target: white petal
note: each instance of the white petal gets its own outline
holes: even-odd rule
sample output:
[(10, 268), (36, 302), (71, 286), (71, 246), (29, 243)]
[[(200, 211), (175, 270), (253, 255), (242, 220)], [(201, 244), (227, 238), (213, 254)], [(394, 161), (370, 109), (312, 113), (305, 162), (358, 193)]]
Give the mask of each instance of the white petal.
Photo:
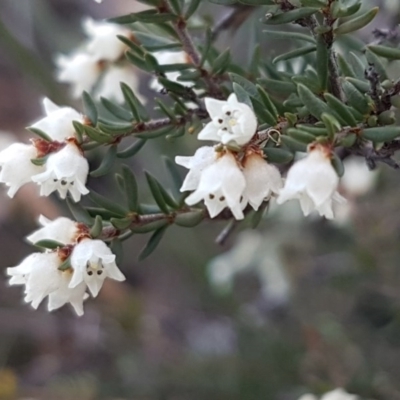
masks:
[(226, 104), (227, 102), (208, 97), (207, 96), (204, 100), (207, 111), (212, 119), (217, 118), (223, 113), (223, 108)]
[(8, 194), (12, 198), (20, 187), (31, 181), (33, 176), (43, 171), (45, 169), (41, 166), (37, 166), (32, 163), (31, 159), (37, 158), (37, 152), (34, 146), (20, 143), (15, 143), (0, 152), (0, 164), (1, 168), (0, 177), (0, 182), (4, 183), (9, 187)]
[(53, 102), (48, 98), (44, 98), (43, 100), (43, 104), (46, 115), (49, 115), (54, 112), (59, 110), (61, 108)]
[(205, 125), (198, 135), (197, 139), (200, 140), (216, 141), (220, 141), (220, 136), (218, 133), (219, 129), (215, 126), (213, 122), (209, 122), (209, 123)]
[(42, 240), (53, 240), (60, 243), (65, 244), (70, 244), (74, 243), (78, 230), (77, 223), (68, 218), (60, 217), (52, 221), (48, 220), (44, 221), (42, 219), (46, 217), (41, 216), (43, 223), (44, 227), (37, 230), (27, 237), (27, 239), (30, 243), (34, 244)]

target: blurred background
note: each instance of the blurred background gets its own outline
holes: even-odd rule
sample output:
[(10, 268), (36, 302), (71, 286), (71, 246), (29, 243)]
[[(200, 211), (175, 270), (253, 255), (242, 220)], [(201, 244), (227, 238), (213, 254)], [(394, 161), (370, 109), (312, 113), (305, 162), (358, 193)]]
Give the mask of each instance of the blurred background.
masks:
[[(303, 218), (296, 204), (290, 203), (276, 210), (273, 206), (257, 231), (237, 230), (222, 247), (214, 242), (225, 224), (207, 222), (194, 229), (172, 227), (156, 252), (143, 262), (137, 263), (137, 255), (146, 242), (146, 236), (136, 235), (125, 243), (122, 270), (128, 278), (123, 284), (107, 281), (98, 298), (85, 302), (85, 316), (78, 318), (68, 306), (50, 314), (43, 303), (37, 312), (24, 304), (20, 287), (8, 288), (4, 272), (0, 284), (0, 399), (90, 400), (95, 399), (174, 400), (258, 400), (263, 399), (294, 400), (306, 392), (320, 393), (339, 386), (370, 399), (400, 399), (400, 173), (381, 164), (377, 173), (369, 173), (361, 160), (350, 160), (341, 190), (350, 202), (337, 211), (337, 220), (330, 222), (315, 218)], [(105, 0), (101, 6), (90, 0), (0, 0), (0, 141), (28, 140), (30, 134), (23, 129), (42, 115), (41, 100), (46, 95), (56, 102), (81, 108), (80, 102), (72, 102), (68, 95), (68, 88), (55, 82), (54, 55), (74, 50), (84, 39), (80, 21), (87, 16), (100, 19), (138, 10), (142, 5), (133, 0)], [(35, 188), (26, 186), (12, 203), (1, 190), (0, 197), (0, 265), (3, 271), (33, 251), (22, 238), (35, 229), (38, 215), (43, 214), (50, 218), (69, 214), (63, 203), (56, 198), (39, 198)], [(143, 169), (149, 170), (168, 185), (168, 178), (159, 162), (159, 154), (190, 155), (198, 145), (195, 138), (190, 137), (171, 142), (161, 139), (154, 140), (130, 162), (138, 180), (143, 182)], [(394, 28), (400, 20), (398, 0), (372, 1), (382, 6), (381, 15), (362, 33), (368, 41), (374, 28)], [(257, 23), (259, 17), (251, 17), (241, 28), (219, 38), (218, 46), (236, 48), (235, 57), (240, 60), (250, 27)], [(89, 180), (89, 186), (118, 201), (115, 181), (110, 177)], [(199, 13), (221, 19), (228, 9), (204, 4)], [(149, 76), (139, 72), (142, 94), (153, 97), (148, 88)], [(273, 41), (263, 37), (266, 54), (281, 52)], [(91, 162), (94, 167), (102, 155), (94, 153)], [(150, 198), (144, 189), (142, 199)]]

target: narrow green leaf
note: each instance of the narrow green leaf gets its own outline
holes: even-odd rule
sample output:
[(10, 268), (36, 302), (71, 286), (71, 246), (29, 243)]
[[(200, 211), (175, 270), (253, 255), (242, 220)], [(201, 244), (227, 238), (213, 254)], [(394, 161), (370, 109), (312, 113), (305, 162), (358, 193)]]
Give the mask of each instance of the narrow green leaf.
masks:
[(173, 184), (173, 188), (176, 196), (178, 196), (181, 194), (180, 189), (182, 185), (183, 181), (180, 173), (177, 167), (177, 164), (170, 159), (169, 157), (165, 156), (163, 156), (163, 160), (166, 167), (171, 177)]
[(101, 102), (106, 110), (116, 117), (117, 119), (121, 119), (125, 121), (131, 122), (133, 118), (133, 116), (128, 110), (121, 106), (113, 103), (109, 100), (103, 97), (101, 97)]
[(201, 3), (201, 0), (191, 0), (187, 9), (184, 14), (184, 19), (187, 20), (196, 12), (198, 8)]
[(373, 53), (381, 57), (383, 57), (392, 60), (399, 60), (400, 58), (400, 49), (386, 46), (378, 45), (370, 45), (366, 47), (369, 50)]
[(315, 51), (317, 46), (313, 45), (307, 45), (288, 52), (280, 55), (274, 58), (272, 61), (275, 64), (281, 61), (289, 60), (298, 57), (303, 56), (310, 53)]
[(185, 212), (177, 215), (174, 220), (175, 224), (181, 227), (185, 227), (189, 228), (194, 227), (201, 223), (201, 221), (205, 218), (205, 214), (203, 210), (199, 210), (197, 211)]
[(315, 40), (312, 36), (296, 32), (277, 31), (271, 30), (266, 30), (262, 31), (267, 34), (269, 36), (268, 37), (287, 40), (287, 39), (305, 41), (315, 44)]
[(117, 150), (117, 145), (113, 145), (109, 147), (109, 148), (102, 160), (102, 161), (100, 165), (97, 169), (90, 172), (90, 176), (95, 177), (99, 177), (109, 173), (113, 166), (115, 162)]
[(290, 128), (287, 130), (287, 134), (292, 138), (299, 142), (301, 142), (307, 144), (311, 143), (315, 141), (315, 136), (309, 133), (299, 129), (295, 128)]
[(128, 229), (131, 225), (132, 223), (132, 219), (131, 217), (128, 217), (124, 218), (111, 218), (110, 221), (112, 225), (116, 228), (120, 230), (124, 230)]
[(283, 97), (284, 96), (290, 95), (292, 93), (296, 90), (296, 85), (292, 82), (273, 79), (265, 78), (260, 78), (258, 81), (266, 90), (268, 93), (271, 92), (278, 95)]
[(96, 238), (102, 233), (103, 225), (102, 217), (99, 215), (98, 214), (95, 218), (95, 220), (90, 230), (90, 235), (92, 238)]
[(88, 197), (95, 203), (99, 206), (110, 212), (120, 216), (124, 216), (127, 214), (128, 210), (123, 207), (116, 202), (108, 199), (92, 190), (89, 194)]
[(231, 59), (230, 48), (227, 48), (213, 61), (212, 66), (212, 71), (211, 69), (212, 74), (221, 74), (225, 72), (229, 66)]
[[(152, 232), (168, 225), (169, 223), (167, 219), (166, 219), (156, 221), (143, 225), (137, 225), (139, 226), (132, 225), (130, 228), (131, 231), (135, 233), (141, 234), (145, 234), (151, 232)], [(154, 211), (156, 212), (160, 211), (158, 209)], [(141, 207), (142, 209), (142, 204)]]
[(117, 265), (120, 265), (123, 259), (123, 247), (122, 240), (117, 239), (119, 238), (113, 238), (109, 246), (112, 252), (116, 257), (115, 261)]
[(150, 190), (155, 201), (158, 206), (163, 213), (168, 214), (169, 214), (169, 210), (165, 199), (161, 190), (161, 186), (158, 182), (150, 173), (146, 172), (145, 173), (145, 174)]
[(156, 248), (159, 244), (165, 233), (168, 226), (168, 225), (165, 226), (155, 231), (151, 237), (146, 245), (140, 253), (138, 258), (140, 262), (141, 261), (142, 261), (150, 255)]
[(296, 127), (299, 129), (309, 133), (315, 136), (315, 137), (322, 136), (327, 136), (328, 134), (326, 127), (322, 126), (307, 125), (303, 124), (298, 124)]
[(94, 222), (94, 218), (92, 218), (86, 209), (79, 203), (75, 203), (68, 197), (67, 196), (66, 202), (69, 209), (74, 218), (77, 222), (81, 222), (89, 226), (91, 226)]
[(247, 79), (235, 73), (229, 73), (229, 76), (232, 82), (237, 84), (241, 86), (249, 95), (254, 97), (258, 100), (260, 100), (260, 96), (258, 92), (257, 87), (251, 82)]
[(311, 114), (315, 117), (319, 119), (321, 118), (321, 114), (328, 111), (327, 105), (313, 93), (310, 89), (303, 85), (299, 83), (297, 90), (299, 96), (303, 103)]
[(355, 118), (351, 112), (348, 106), (347, 106), (338, 99), (331, 94), (330, 93), (326, 93), (325, 92), (324, 97), (327, 102), (329, 107), (335, 111), (348, 125), (353, 127), (357, 125), (357, 122)]
[(347, 77), (346, 80), (352, 84), (357, 89), (362, 93), (364, 94), (369, 92), (370, 88), (370, 84), (368, 82), (358, 79), (350, 77)]
[(337, 27), (333, 32), (338, 35), (347, 34), (359, 30), (363, 28), (371, 22), (377, 14), (379, 10), (379, 7), (375, 7), (370, 10), (352, 19), (345, 22)]
[(281, 138), (282, 143), (286, 145), (290, 150), (297, 152), (306, 152), (307, 150), (307, 146), (306, 144), (294, 139), (293, 138), (286, 135), (282, 135)]
[(251, 109), (252, 107), (252, 103), (249, 95), (243, 87), (236, 83), (233, 83), (233, 90), (235, 93), (237, 97), (239, 102), (247, 104)]
[(398, 138), (400, 135), (400, 126), (385, 126), (383, 127), (379, 127), (369, 128), (363, 129), (362, 133), (362, 137), (368, 140), (375, 142), (384, 142), (392, 140)]
[(260, 97), (260, 99), (266, 108), (274, 118), (275, 120), (276, 121), (279, 114), (274, 104), (271, 100), (267, 92), (259, 85), (256, 86)]
[(333, 153), (333, 157), (331, 161), (332, 165), (334, 168), (338, 176), (341, 177), (343, 176), (345, 171), (344, 167), (343, 162), (336, 153)]
[(141, 103), (130, 87), (126, 84), (122, 82), (121, 83), (121, 89), (123, 93), (125, 99), (132, 112), (133, 115), (136, 121), (141, 122), (139, 121), (144, 121), (148, 120), (148, 116), (146, 110)]
[(327, 129), (328, 133), (328, 137), (332, 139), (334, 138), (335, 134), (341, 130), (341, 126), (338, 120), (332, 115), (328, 113), (324, 113), (320, 116), (325, 125)]
[(37, 247), (49, 249), (55, 250), (53, 249), (61, 248), (65, 246), (64, 244), (53, 240), (43, 239), (45, 240), (41, 240), (33, 244)]
[(84, 91), (82, 95), (83, 107), (86, 117), (88, 117), (94, 127), (97, 123), (98, 114), (97, 109), (94, 102), (92, 98), (89, 94), (88, 92)]
[(264, 150), (263, 151), (266, 156), (268, 162), (280, 164), (284, 164), (289, 162), (293, 160), (294, 156), (294, 154), (290, 151), (286, 149), (278, 148), (266, 147), (262, 149)]
[(337, 59), (340, 70), (342, 74), (343, 75), (347, 77), (356, 77), (356, 75), (350, 63), (348, 62), (347, 57), (339, 53), (337, 55)]
[(323, 35), (318, 35), (317, 42), (316, 63), (316, 67), (318, 76), (320, 91), (326, 91), (328, 86), (328, 70), (329, 52)]
[(270, 16), (267, 14), (265, 18), (261, 22), (268, 25), (276, 25), (289, 23), (304, 18), (308, 17), (312, 15), (318, 11), (318, 8), (304, 7), (298, 8), (293, 10)]
[(46, 133), (39, 129), (32, 127), (27, 127), (26, 129), (40, 137), (42, 139), (46, 141), (51, 142), (53, 141)]
[(363, 115), (369, 112), (369, 107), (368, 102), (365, 96), (358, 91), (353, 84), (352, 84), (346, 80), (342, 80), (342, 87), (348, 101), (349, 105), (353, 107)]
[(145, 139), (138, 139), (133, 143), (125, 149), (118, 152), (117, 155), (118, 158), (128, 158), (132, 157), (138, 153), (143, 147), (146, 144), (147, 140)]
[(274, 126), (277, 122), (277, 119), (266, 109), (262, 103), (257, 100), (253, 98), (251, 98), (253, 108), (259, 120), (259, 123), (266, 123), (270, 126)]
[(127, 201), (129, 211), (134, 211), (134, 212), (138, 211), (139, 202), (138, 199), (138, 187), (137, 182), (134, 175), (128, 166), (124, 165), (122, 167), (122, 175), (124, 183), (124, 190)]

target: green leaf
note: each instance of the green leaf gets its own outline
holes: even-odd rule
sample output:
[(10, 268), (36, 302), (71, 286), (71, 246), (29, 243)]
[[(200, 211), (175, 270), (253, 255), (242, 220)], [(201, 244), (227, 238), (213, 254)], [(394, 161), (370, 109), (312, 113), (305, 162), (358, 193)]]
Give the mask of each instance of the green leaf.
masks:
[(270, 126), (274, 126), (277, 122), (276, 118), (266, 109), (262, 103), (257, 100), (253, 98), (251, 98), (253, 108), (259, 120), (259, 123), (266, 123)]
[(123, 249), (122, 240), (117, 239), (119, 238), (113, 238), (109, 246), (112, 252), (116, 257), (115, 261), (118, 266), (122, 261), (123, 259)]
[(187, 20), (196, 12), (198, 8), (202, 1), (200, 0), (191, 0), (187, 9), (184, 14), (184, 19)]
[(282, 143), (286, 145), (290, 150), (297, 152), (306, 152), (307, 150), (307, 145), (286, 135), (282, 135), (281, 138)]
[(288, 40), (286, 39), (305, 41), (315, 44), (315, 40), (312, 36), (296, 32), (276, 31), (272, 30), (264, 30), (263, 32), (265, 33), (272, 38), (281, 39)]
[(132, 225), (130, 229), (132, 232), (141, 234), (145, 234), (151, 232), (152, 232), (168, 225), (169, 223), (167, 219), (163, 219), (161, 220), (156, 221), (142, 225), (137, 225), (139, 226)]
[(338, 176), (341, 177), (343, 176), (345, 171), (344, 166), (342, 161), (336, 153), (333, 153), (333, 157), (331, 161), (332, 165), (334, 168)]
[(280, 80), (265, 78), (261, 78), (257, 80), (266, 90), (268, 93), (271, 92), (278, 95), (283, 97), (284, 96), (290, 95), (292, 93), (296, 90), (296, 85), (292, 82)]
[(315, 137), (322, 136), (327, 136), (328, 134), (326, 127), (322, 126), (307, 125), (303, 124), (298, 124), (297, 127), (299, 129), (309, 133), (315, 136)]
[(294, 154), (290, 151), (286, 149), (278, 148), (266, 147), (262, 149), (264, 150), (263, 151), (266, 156), (268, 162), (280, 164), (284, 164), (289, 162), (293, 160), (294, 156)]
[(342, 74), (343, 75), (347, 77), (356, 77), (356, 75), (351, 65), (346, 58), (342, 54), (338, 53), (337, 55), (337, 59), (340, 70)]
[(128, 166), (124, 165), (122, 167), (122, 174), (124, 185), (124, 190), (126, 197), (129, 210), (134, 212), (138, 211), (139, 204), (138, 195), (138, 187), (137, 182), (134, 175)]
[(133, 116), (128, 110), (121, 106), (113, 103), (109, 100), (103, 97), (100, 98), (101, 102), (105, 109), (118, 119), (121, 119), (128, 122), (132, 122)]
[(276, 124), (276, 122), (279, 115), (279, 114), (274, 104), (271, 100), (267, 92), (259, 85), (256, 86), (260, 97), (260, 99), (266, 108), (269, 112), (274, 118)]
[(41, 240), (33, 244), (37, 247), (54, 250), (58, 248), (61, 248), (65, 246), (64, 244), (53, 240), (49, 240), (46, 239), (42, 240)]
[(348, 106), (347, 106), (338, 99), (331, 94), (330, 93), (326, 93), (325, 92), (324, 97), (327, 102), (329, 107), (337, 113), (348, 125), (353, 127), (357, 125), (357, 122), (355, 118), (351, 112)]
[(347, 77), (346, 80), (354, 85), (360, 92), (364, 94), (370, 91), (370, 85), (368, 82), (358, 79), (350, 77)]
[(111, 218), (110, 221), (112, 225), (116, 228), (120, 230), (125, 230), (129, 228), (132, 223), (132, 219), (131, 217), (127, 217), (125, 218)]
[(111, 141), (111, 137), (109, 135), (105, 134), (99, 130), (88, 125), (84, 125), (77, 123), (75, 123), (81, 125), (82, 128), (85, 134), (91, 139), (96, 142), (101, 143), (108, 143)]
[(362, 94), (355, 88), (353, 84), (352, 84), (346, 80), (342, 80), (342, 87), (348, 101), (349, 105), (353, 107), (362, 114), (364, 115), (364, 114), (368, 113), (369, 109), (368, 101), (367, 101), (366, 97)]
[(243, 87), (236, 83), (233, 83), (233, 90), (235, 93), (239, 102), (246, 104), (251, 108), (252, 108), (252, 103), (249, 95), (245, 90)]
[(369, 50), (373, 53), (381, 57), (383, 57), (392, 60), (399, 60), (400, 58), (400, 49), (386, 46), (378, 45), (370, 45), (366, 47)]
[(178, 196), (181, 194), (180, 189), (182, 185), (183, 181), (180, 174), (176, 163), (166, 156), (163, 156), (163, 160), (166, 168), (170, 175), (173, 183), (173, 188), (176, 196)]
[(174, 125), (168, 125), (152, 131), (147, 131), (142, 133), (138, 133), (135, 135), (137, 138), (144, 139), (149, 139), (158, 138), (158, 137), (167, 135), (172, 130), (176, 128)]
[(130, 87), (126, 84), (122, 82), (121, 82), (120, 86), (123, 93), (124, 98), (128, 105), (131, 110), (134, 117), (137, 122), (146, 121), (148, 120), (148, 116), (146, 110), (141, 103)]
[(27, 127), (26, 129), (40, 137), (42, 139), (46, 141), (51, 142), (53, 141), (46, 133), (39, 129), (32, 127)]
[(102, 233), (103, 225), (102, 217), (99, 215), (98, 214), (95, 218), (95, 220), (90, 230), (90, 236), (93, 238), (97, 238)]
[(42, 166), (46, 164), (48, 157), (48, 155), (46, 155), (46, 156), (38, 158), (32, 159), (30, 160), (32, 164), (36, 165), (37, 166)]
[(361, 29), (370, 23), (378, 13), (379, 9), (378, 7), (375, 7), (370, 10), (352, 19), (345, 22), (337, 27), (333, 32), (338, 35), (347, 34)]
[(146, 245), (140, 253), (138, 258), (140, 260), (138, 261), (142, 261), (146, 258), (156, 249), (164, 235), (168, 226), (168, 225), (165, 226), (155, 231), (151, 237)]
[(332, 139), (334, 138), (335, 134), (341, 130), (341, 126), (338, 120), (332, 115), (328, 113), (324, 113), (320, 116), (325, 125), (327, 129), (328, 133), (328, 137)]
[(88, 92), (84, 91), (82, 95), (83, 107), (85, 115), (88, 117), (94, 127), (97, 123), (98, 113), (94, 102), (92, 98), (89, 94)]
[(95, 177), (99, 177), (104, 175), (108, 173), (112, 168), (115, 162), (117, 150), (117, 145), (111, 145), (102, 160), (101, 164), (100, 165), (97, 169), (90, 172), (90, 176)]
[(258, 227), (258, 226), (261, 222), (264, 216), (265, 216), (269, 209), (270, 203), (269, 201), (264, 201), (260, 206), (257, 211), (255, 211), (251, 217), (251, 228), (254, 229)]
[(125, 149), (118, 152), (117, 155), (118, 158), (128, 158), (132, 157), (138, 153), (143, 147), (146, 144), (147, 140), (145, 139), (138, 139), (133, 143)]
[(298, 57), (303, 56), (310, 53), (315, 51), (317, 46), (313, 45), (307, 45), (288, 52), (280, 55), (274, 58), (272, 61), (275, 64), (281, 61), (289, 60)]
[(168, 215), (170, 211), (169, 211), (166, 200), (163, 195), (161, 188), (161, 186), (157, 180), (149, 173), (145, 172), (146, 179), (153, 197), (156, 203), (162, 212)]
[(311, 114), (315, 117), (319, 119), (321, 118), (321, 114), (328, 111), (327, 105), (320, 99), (308, 88), (305, 85), (299, 84), (297, 90), (299, 96), (303, 103)]
[(71, 263), (71, 259), (69, 256), (60, 266), (59, 264), (58, 270), (63, 271), (65, 271), (71, 268), (72, 268)]
[(384, 142), (392, 140), (400, 136), (400, 126), (385, 126), (383, 127), (379, 127), (369, 128), (363, 129), (362, 133), (362, 137), (368, 140), (375, 142)]
[(254, 97), (258, 100), (260, 100), (260, 96), (258, 92), (257, 87), (251, 82), (245, 78), (237, 74), (233, 73), (229, 73), (229, 76), (232, 82), (237, 84), (241, 86), (248, 94)]
[(176, 216), (174, 220), (175, 224), (182, 227), (186, 227), (189, 228), (194, 227), (201, 223), (201, 221), (205, 218), (205, 214), (203, 210), (197, 210), (199, 211), (194, 211), (181, 213)]
[(317, 41), (316, 66), (318, 76), (320, 91), (326, 91), (328, 86), (328, 70), (329, 52), (323, 35), (318, 35)]
[(121, 206), (116, 202), (108, 199), (92, 190), (89, 194), (88, 197), (95, 203), (99, 206), (110, 212), (119, 216), (125, 216), (128, 212), (128, 210)]
[(67, 205), (71, 213), (76, 221), (79, 222), (83, 223), (89, 226), (90, 226), (94, 223), (94, 219), (93, 219), (85, 208), (79, 203), (75, 203), (68, 197), (67, 196), (66, 201)]
[(300, 19), (306, 18), (312, 15), (318, 11), (318, 8), (303, 7), (271, 16), (270, 18), (268, 14), (262, 21), (265, 24), (270, 25), (274, 25), (290, 23)]
[(379, 78), (381, 82), (386, 80), (390, 78), (388, 77), (387, 73), (386, 68), (379, 57), (367, 48), (366, 52), (365, 53), (366, 58), (369, 65), (373, 65), (375, 69), (378, 73), (379, 74)]
[(213, 60), (211, 73), (214, 74), (221, 74), (225, 72), (229, 66), (231, 59), (230, 48), (226, 48), (214, 61)]
[(309, 133), (299, 129), (295, 128), (290, 128), (287, 130), (287, 134), (292, 138), (299, 142), (301, 142), (307, 144), (311, 143), (315, 141), (315, 136)]

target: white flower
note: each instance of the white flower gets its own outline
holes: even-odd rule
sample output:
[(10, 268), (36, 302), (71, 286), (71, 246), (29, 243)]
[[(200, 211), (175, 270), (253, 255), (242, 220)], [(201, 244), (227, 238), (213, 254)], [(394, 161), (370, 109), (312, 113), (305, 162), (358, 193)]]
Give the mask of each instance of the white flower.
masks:
[(118, 66), (110, 66), (108, 70), (104, 74), (99, 85), (96, 95), (99, 97), (113, 98), (120, 103), (124, 103), (124, 97), (120, 87), (120, 83), (123, 82), (132, 88), (132, 89), (138, 98), (141, 102), (145, 102), (145, 98), (144, 98), (138, 94), (139, 84), (139, 80), (137, 75), (132, 67), (128, 65)]
[(239, 167), (234, 156), (229, 152), (227, 152), (206, 168), (201, 174), (199, 183), (197, 189), (184, 201), (189, 205), (194, 205), (203, 199), (211, 218), (219, 214), (224, 208), (229, 207), (236, 219), (243, 219), (242, 204), (241, 205), (242, 196), (246, 183), (244, 176)]
[[(153, 53), (159, 65), (180, 64), (185, 64), (190, 63), (190, 59), (185, 51), (161, 51)], [(166, 72), (165, 76), (169, 81), (177, 82), (179, 77), (181, 73), (178, 71), (174, 71), (170, 72)], [(152, 90), (159, 91), (163, 89), (163, 86), (156, 80), (158, 79), (153, 79), (150, 84), (150, 87)], [(184, 86), (193, 86), (193, 83), (188, 81), (179, 81), (180, 84)]]
[(302, 210), (305, 216), (309, 215), (314, 210), (318, 211), (320, 215), (330, 219), (334, 218), (332, 207), (332, 200), (340, 202), (346, 201), (337, 193), (339, 179), (331, 163), (329, 155), (324, 148), (317, 146), (304, 158), (296, 162), (289, 170), (285, 184), (278, 197), (277, 202), (281, 204), (291, 199), (299, 199)]
[[(334, 390), (324, 394), (320, 399), (321, 400), (357, 400), (358, 396), (347, 393), (344, 389), (340, 388), (338, 388)], [(297, 400), (317, 400), (317, 397), (311, 394), (306, 394), (302, 396)]]
[(33, 176), (43, 171), (45, 167), (34, 165), (30, 160), (37, 158), (37, 151), (34, 146), (21, 143), (15, 143), (0, 152), (0, 164), (1, 168), (0, 177), (0, 182), (5, 183), (9, 188), (8, 193), (7, 191), (8, 196), (12, 198), (21, 186), (31, 181)]
[(282, 179), (279, 170), (274, 165), (270, 164), (260, 155), (256, 153), (252, 153), (245, 158), (243, 168), (244, 166), (243, 172), (246, 182), (246, 186), (243, 193), (244, 201), (250, 203), (254, 210), (258, 210), (261, 204), (266, 198), (270, 197), (272, 193), (278, 194), (283, 185)]
[(80, 151), (74, 143), (67, 143), (62, 149), (55, 153), (49, 155), (45, 165), (45, 171), (32, 177), (32, 181), (36, 182), (41, 186), (40, 193), (43, 196), (47, 196), (57, 190), (64, 200), (69, 190), (72, 197), (75, 202), (79, 201), (82, 195), (88, 194), (89, 192), (85, 185), (89, 169), (88, 161), (82, 155)]
[(216, 161), (218, 152), (217, 154), (212, 146), (205, 146), (198, 149), (192, 157), (177, 156), (175, 159), (176, 163), (190, 170), (187, 175), (180, 190), (182, 191), (180, 192), (196, 190), (199, 184), (201, 175), (205, 168), (206, 168)]
[(39, 223), (43, 226), (28, 236), (27, 235), (27, 239), (30, 243), (34, 244), (42, 240), (52, 240), (64, 244), (70, 244), (74, 243), (78, 233), (78, 224), (70, 219), (65, 217), (59, 217), (52, 221), (48, 219), (44, 216), (40, 214)]
[(360, 157), (351, 157), (344, 160), (344, 165), (345, 173), (341, 180), (340, 185), (343, 189), (345, 193), (351, 196), (356, 197), (361, 196), (365, 194), (372, 189), (376, 181), (377, 175), (377, 171), (370, 171), (368, 168), (364, 159)]
[(72, 279), (69, 285), (70, 288), (74, 288), (83, 282), (85, 282), (93, 296), (97, 296), (103, 284), (106, 277), (119, 281), (125, 280), (124, 276), (118, 268), (115, 262), (115, 256), (106, 244), (100, 240), (84, 239), (74, 247), (71, 257), (71, 264), (74, 270)]
[(78, 52), (68, 56), (60, 55), (56, 58), (56, 64), (58, 68), (57, 80), (61, 82), (67, 83), (72, 85), (72, 96), (77, 98), (81, 96), (83, 91), (91, 91), (91, 90), (98, 80), (102, 71), (102, 67), (98, 59), (92, 55)]
[(46, 97), (43, 101), (44, 108), (46, 116), (32, 125), (32, 127), (40, 130), (46, 133), (52, 140), (61, 142), (70, 137), (74, 137), (75, 131), (73, 124), (73, 121), (83, 122), (83, 116), (76, 110), (70, 107), (59, 107)]
[(257, 120), (255, 114), (249, 106), (243, 103), (239, 103), (235, 94), (231, 94), (227, 101), (223, 101), (210, 98), (205, 98), (205, 102), (206, 108), (212, 120), (205, 126), (198, 136), (198, 140), (206, 140), (219, 141), (225, 144), (231, 143), (241, 146), (249, 142), (256, 132), (257, 126)]
[(129, 36), (130, 32), (125, 28), (119, 25), (111, 23), (95, 21), (90, 18), (86, 18), (83, 23), (83, 27), (86, 33), (89, 37), (89, 40), (87, 44), (87, 51), (98, 60), (116, 61), (123, 55), (126, 45), (116, 37), (117, 35), (124, 36)]
[(69, 270), (63, 272), (58, 269), (61, 264), (61, 260), (56, 252), (50, 253), (34, 253), (24, 259), (20, 265), (7, 269), (7, 274), (12, 277), (9, 282), (10, 285), (25, 285), (25, 301), (32, 305), (36, 309), (47, 295), (49, 298), (49, 302), (48, 307), (49, 311), (60, 307), (69, 302), (73, 307), (78, 315), (83, 315), (83, 302), (86, 297), (85, 293), (86, 287), (84, 284), (78, 286), (73, 289), (69, 289), (68, 286), (71, 279), (71, 273)]

